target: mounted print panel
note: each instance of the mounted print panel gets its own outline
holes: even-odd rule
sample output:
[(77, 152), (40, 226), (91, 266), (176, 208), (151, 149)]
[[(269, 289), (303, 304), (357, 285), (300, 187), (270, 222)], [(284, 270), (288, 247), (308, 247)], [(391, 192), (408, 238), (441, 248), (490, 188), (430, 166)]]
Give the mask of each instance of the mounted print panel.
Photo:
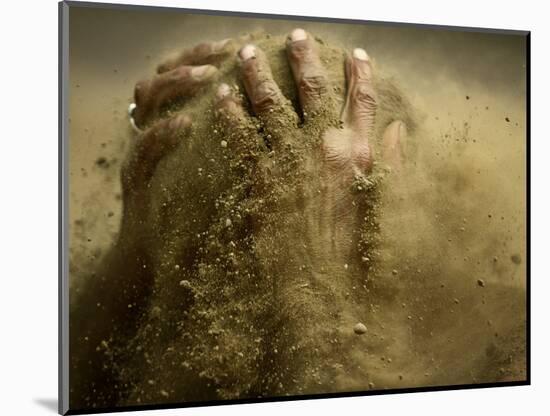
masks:
[(64, 2), (60, 4), (62, 207), (60, 381), (60, 413), (81, 413), (511, 385), (529, 384), (528, 117), (529, 32), (506, 31), (88, 3)]

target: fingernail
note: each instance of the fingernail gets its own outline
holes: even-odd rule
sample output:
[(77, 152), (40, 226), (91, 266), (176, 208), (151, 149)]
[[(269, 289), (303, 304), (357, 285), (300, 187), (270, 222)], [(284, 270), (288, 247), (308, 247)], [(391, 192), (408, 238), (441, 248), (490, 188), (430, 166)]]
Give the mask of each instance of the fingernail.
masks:
[(244, 61), (246, 61), (256, 56), (255, 51), (255, 46), (250, 44), (245, 46), (239, 51), (239, 54), (240, 58)]
[(355, 48), (353, 51), (353, 57), (360, 60), (367, 61), (369, 60), (369, 57), (367, 53), (364, 49), (360, 48)]
[(191, 75), (196, 78), (204, 78), (209, 77), (214, 74), (217, 70), (214, 66), (210, 65), (204, 65), (200, 66), (192, 67), (191, 71)]
[(293, 42), (299, 41), (307, 39), (307, 34), (304, 30), (300, 28), (295, 28), (291, 33), (290, 37)]
[(231, 89), (228, 84), (223, 83), (221, 84), (220, 84), (217, 90), (216, 97), (219, 99), (217, 100), (221, 100), (230, 95), (231, 91)]

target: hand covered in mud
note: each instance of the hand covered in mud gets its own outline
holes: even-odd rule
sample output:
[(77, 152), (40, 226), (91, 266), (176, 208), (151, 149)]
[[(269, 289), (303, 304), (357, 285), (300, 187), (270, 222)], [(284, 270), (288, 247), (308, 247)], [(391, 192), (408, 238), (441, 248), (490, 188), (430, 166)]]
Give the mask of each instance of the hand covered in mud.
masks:
[(353, 220), (350, 206), (354, 205), (352, 187), (355, 181), (355, 190), (364, 190), (370, 183), (366, 176), (371, 172), (375, 158), (374, 147), (379, 146), (379, 153), (385, 162), (398, 171), (402, 164), (401, 142), (405, 140), (406, 130), (403, 122), (394, 119), (386, 128), (381, 141), (376, 140), (375, 121), (377, 109), (377, 93), (374, 85), (372, 64), (365, 50), (358, 48), (345, 58), (347, 92), (344, 105), (341, 109), (333, 84), (318, 55), (316, 40), (302, 29), (295, 29), (287, 39), (286, 52), (298, 94), (299, 110), (295, 109), (290, 101), (282, 93), (273, 77), (267, 57), (261, 49), (252, 44), (245, 45), (238, 53), (242, 78), (250, 105), (225, 83), (218, 88), (216, 107), (223, 125), (222, 129), (227, 142), (238, 154), (255, 142), (266, 144), (268, 156), (259, 161), (267, 175), (284, 187), (313, 175), (319, 182), (302, 183), (299, 196), (309, 200), (325, 219), (325, 230), (317, 231), (333, 240), (338, 237), (338, 227)]
[[(262, 169), (278, 175), (284, 180), (300, 175), (321, 174), (323, 181), (323, 204), (329, 215), (341, 218), (349, 213), (349, 207), (352, 202), (348, 191), (354, 180), (361, 182), (372, 169), (376, 142), (374, 127), (377, 107), (377, 95), (373, 82), (373, 68), (369, 57), (363, 49), (355, 49), (345, 62), (347, 92), (343, 109), (317, 52), (316, 41), (303, 29), (296, 29), (289, 36), (286, 47), (287, 55), (297, 90), (300, 108), (295, 110), (291, 102), (282, 93), (273, 77), (267, 57), (261, 49), (249, 43), (238, 51), (242, 79), (250, 105), (245, 98), (225, 83), (219, 86), (213, 103), (220, 117), (225, 146), (242, 154), (247, 148), (258, 146), (265, 151), (259, 163)], [(145, 129), (138, 137), (122, 171), (125, 208), (125, 218), (133, 218), (131, 228), (144, 221), (143, 214), (147, 209), (146, 189), (159, 161), (179, 144), (183, 137), (189, 135), (192, 119), (180, 105), (203, 91), (220, 76), (216, 67), (233, 55), (238, 42), (229, 39), (222, 41), (202, 44), (158, 66), (156, 76), (150, 80), (139, 82), (135, 89), (135, 102), (130, 108), (132, 122), (136, 130)], [(402, 162), (401, 142), (406, 134), (405, 124), (394, 120), (386, 129), (379, 151), (384, 161), (398, 171)]]
[[(357, 286), (364, 286), (376, 227), (371, 213), (374, 202), (371, 175), (377, 154), (398, 171), (401, 165), (401, 143), (405, 135), (405, 125), (393, 118), (378, 141), (376, 135), (377, 97), (371, 60), (363, 49), (356, 49), (345, 59), (346, 95), (341, 98), (318, 53), (316, 40), (302, 29), (295, 29), (286, 41), (286, 52), (297, 97), (296, 104), (287, 99), (277, 84), (266, 54), (257, 44), (245, 44), (231, 63), (226, 52), (236, 44), (232, 42), (202, 46), (159, 68), (174, 68), (136, 86), (135, 122), (139, 128), (150, 126), (138, 139), (121, 175), (128, 214), (152, 228), (149, 247), (161, 247), (165, 270), (156, 271), (158, 292), (151, 304), (150, 319), (158, 319), (158, 311), (165, 311), (165, 319), (202, 314), (201, 305), (215, 312), (209, 324), (194, 329), (187, 344), (180, 342), (174, 348), (219, 350), (241, 348), (230, 340), (242, 329), (226, 332), (227, 343), (219, 337), (212, 339), (225, 316), (234, 316), (236, 310), (261, 301), (254, 294), (259, 289), (267, 304), (250, 311), (238, 326), (257, 319), (258, 313), (274, 317), (266, 326), (283, 326), (273, 334), (269, 345), (261, 345), (278, 351), (277, 362), (264, 376), (257, 367), (263, 353), (256, 349), (241, 362), (213, 363), (224, 356), (194, 354), (203, 375), (190, 384), (217, 379), (221, 397), (241, 397), (252, 383), (263, 394), (318, 392), (334, 381), (340, 355), (318, 349), (317, 340), (355, 338), (353, 327), (360, 314), (352, 310), (364, 300), (345, 301)], [(191, 114), (191, 106), (162, 119), (169, 104), (210, 92), (207, 114)], [(162, 158), (171, 163), (156, 184), (158, 201), (155, 215), (149, 216), (149, 185)], [(225, 60), (217, 55), (215, 61), (230, 67), (222, 83), (214, 88), (213, 82), (223, 75), (213, 66), (190, 67), (185, 64), (212, 62), (212, 51), (222, 51)], [(255, 276), (255, 283), (233, 281), (229, 287), (224, 283), (227, 276)], [(321, 326), (307, 324), (310, 316), (331, 325)], [(219, 294), (230, 291), (247, 295), (229, 299)], [(284, 370), (288, 362), (294, 362), (292, 370)], [(176, 185), (169, 185), (172, 176), (178, 178)], [(236, 85), (242, 80), (244, 96)], [(179, 295), (182, 287), (190, 293)], [(335, 61), (342, 63), (340, 51)], [(147, 338), (144, 330), (137, 338)], [(334, 306), (349, 304), (348, 309)], [(242, 349), (250, 345), (244, 339)]]
[[(294, 29), (287, 42), (287, 55), (297, 88), (303, 123), (299, 123), (299, 117), (289, 100), (284, 97), (273, 78), (268, 61), (263, 51), (251, 44), (247, 45), (239, 51), (244, 84), (254, 114), (262, 124), (264, 137), (267, 136), (268, 144), (282, 152), (291, 147), (305, 148), (314, 147), (321, 148), (328, 172), (332, 179), (349, 180), (356, 175), (362, 175), (371, 171), (373, 159), (374, 126), (377, 106), (371, 61), (365, 50), (358, 48), (346, 58), (345, 67), (347, 82), (347, 94), (343, 110), (338, 108), (329, 78), (317, 53), (315, 40), (302, 29)], [(241, 129), (249, 117), (240, 100), (233, 94), (228, 85), (222, 84), (218, 90), (218, 109), (226, 115), (229, 130)], [(398, 167), (401, 162), (401, 156), (398, 150), (400, 136), (404, 135), (404, 124), (398, 121), (389, 126), (384, 138), (386, 157)]]

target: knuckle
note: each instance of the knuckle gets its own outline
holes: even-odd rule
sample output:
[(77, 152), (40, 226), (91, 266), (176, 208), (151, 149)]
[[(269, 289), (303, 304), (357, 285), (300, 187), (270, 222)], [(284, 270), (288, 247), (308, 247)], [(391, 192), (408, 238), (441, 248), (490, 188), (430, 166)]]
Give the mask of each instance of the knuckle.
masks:
[(180, 81), (189, 79), (191, 74), (191, 69), (187, 66), (183, 65), (175, 68), (171, 70), (164, 74), (163, 73), (163, 78), (165, 82), (165, 85), (171, 85)]
[(306, 74), (301, 77), (299, 84), (299, 88), (303, 95), (309, 98), (319, 98), (327, 93), (327, 81), (325, 76), (321, 74)]
[(191, 117), (185, 114), (183, 114), (173, 118), (168, 121), (168, 128), (172, 131), (176, 132), (180, 131), (185, 130), (190, 127), (191, 127), (192, 121)]
[(366, 110), (370, 110), (374, 111), (377, 106), (377, 99), (376, 94), (374, 88), (370, 84), (364, 83), (359, 83), (355, 89), (352, 95), (352, 99), (354, 104), (357, 108)]
[(373, 163), (373, 155), (369, 144), (367, 142), (360, 146), (354, 155), (355, 162), (365, 173), (371, 170)]
[(254, 107), (256, 112), (263, 112), (267, 111), (275, 106), (279, 101), (279, 92), (277, 88), (273, 82), (269, 81), (265, 81), (260, 83), (257, 87), (253, 97), (252, 103)]

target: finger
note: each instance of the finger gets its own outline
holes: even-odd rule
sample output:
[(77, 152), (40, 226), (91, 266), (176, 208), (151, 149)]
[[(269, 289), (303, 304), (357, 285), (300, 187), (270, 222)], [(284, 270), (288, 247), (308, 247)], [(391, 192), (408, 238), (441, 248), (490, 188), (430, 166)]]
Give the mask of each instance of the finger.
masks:
[(220, 120), (231, 130), (241, 130), (244, 124), (246, 124), (248, 117), (242, 105), (241, 99), (237, 97), (233, 90), (227, 84), (223, 83), (218, 87), (216, 94), (215, 107)]
[(376, 101), (376, 95), (373, 83), (373, 74), (370, 59), (365, 50), (356, 47), (353, 52), (352, 56), (346, 59), (347, 97), (342, 116), (344, 122), (362, 134), (366, 134), (373, 130), (377, 106)]
[(215, 108), (223, 135), (223, 139), (220, 143), (221, 146), (230, 150), (236, 150), (243, 155), (253, 156), (255, 152), (266, 150), (263, 141), (257, 132), (257, 130), (251, 118), (243, 107), (241, 98), (237, 96), (233, 90), (226, 84), (222, 83), (217, 90), (215, 100)]
[(407, 134), (407, 129), (405, 124), (399, 120), (395, 120), (386, 129), (383, 135), (382, 142), (382, 157), (385, 163), (393, 170), (399, 172), (402, 168), (405, 160), (404, 155), (404, 147), (406, 146)]
[(181, 114), (170, 118), (159, 121), (147, 130), (139, 137), (132, 150), (122, 169), (121, 174), (123, 188), (125, 192), (135, 192), (140, 190), (146, 185), (153, 175), (157, 165), (161, 159), (173, 150), (184, 136), (189, 133), (192, 122), (190, 116)]
[(158, 117), (162, 109), (180, 99), (193, 97), (206, 83), (212, 80), (218, 72), (217, 68), (211, 65), (204, 65), (200, 66), (181, 66), (171, 71), (155, 76), (150, 80), (138, 82), (135, 87), (134, 96), (136, 106), (133, 111), (133, 116), (138, 128), (142, 128), (147, 125), (150, 121)]
[(174, 69), (179, 66), (186, 65), (204, 65), (208, 64), (218, 66), (222, 61), (226, 59), (234, 53), (236, 46), (235, 42), (231, 39), (224, 39), (224, 40), (217, 42), (202, 43), (190, 49), (185, 50), (180, 54), (164, 62), (157, 67), (157, 73), (160, 74)]
[(254, 114), (262, 121), (270, 134), (279, 138), (285, 136), (285, 131), (290, 127), (296, 126), (298, 121), (298, 116), (294, 111), (289, 100), (285, 98), (274, 80), (267, 58), (262, 50), (253, 45), (249, 44), (242, 48), (239, 52), (239, 56), (241, 60), (241, 68), (243, 80), (247, 95), (250, 100)]
[(302, 29), (298, 28), (292, 31), (287, 41), (287, 54), (290, 65), (298, 91), (301, 108), (304, 114), (304, 119), (320, 110), (327, 103), (328, 89), (328, 78), (325, 70), (319, 58), (315, 42), (309, 34)]

